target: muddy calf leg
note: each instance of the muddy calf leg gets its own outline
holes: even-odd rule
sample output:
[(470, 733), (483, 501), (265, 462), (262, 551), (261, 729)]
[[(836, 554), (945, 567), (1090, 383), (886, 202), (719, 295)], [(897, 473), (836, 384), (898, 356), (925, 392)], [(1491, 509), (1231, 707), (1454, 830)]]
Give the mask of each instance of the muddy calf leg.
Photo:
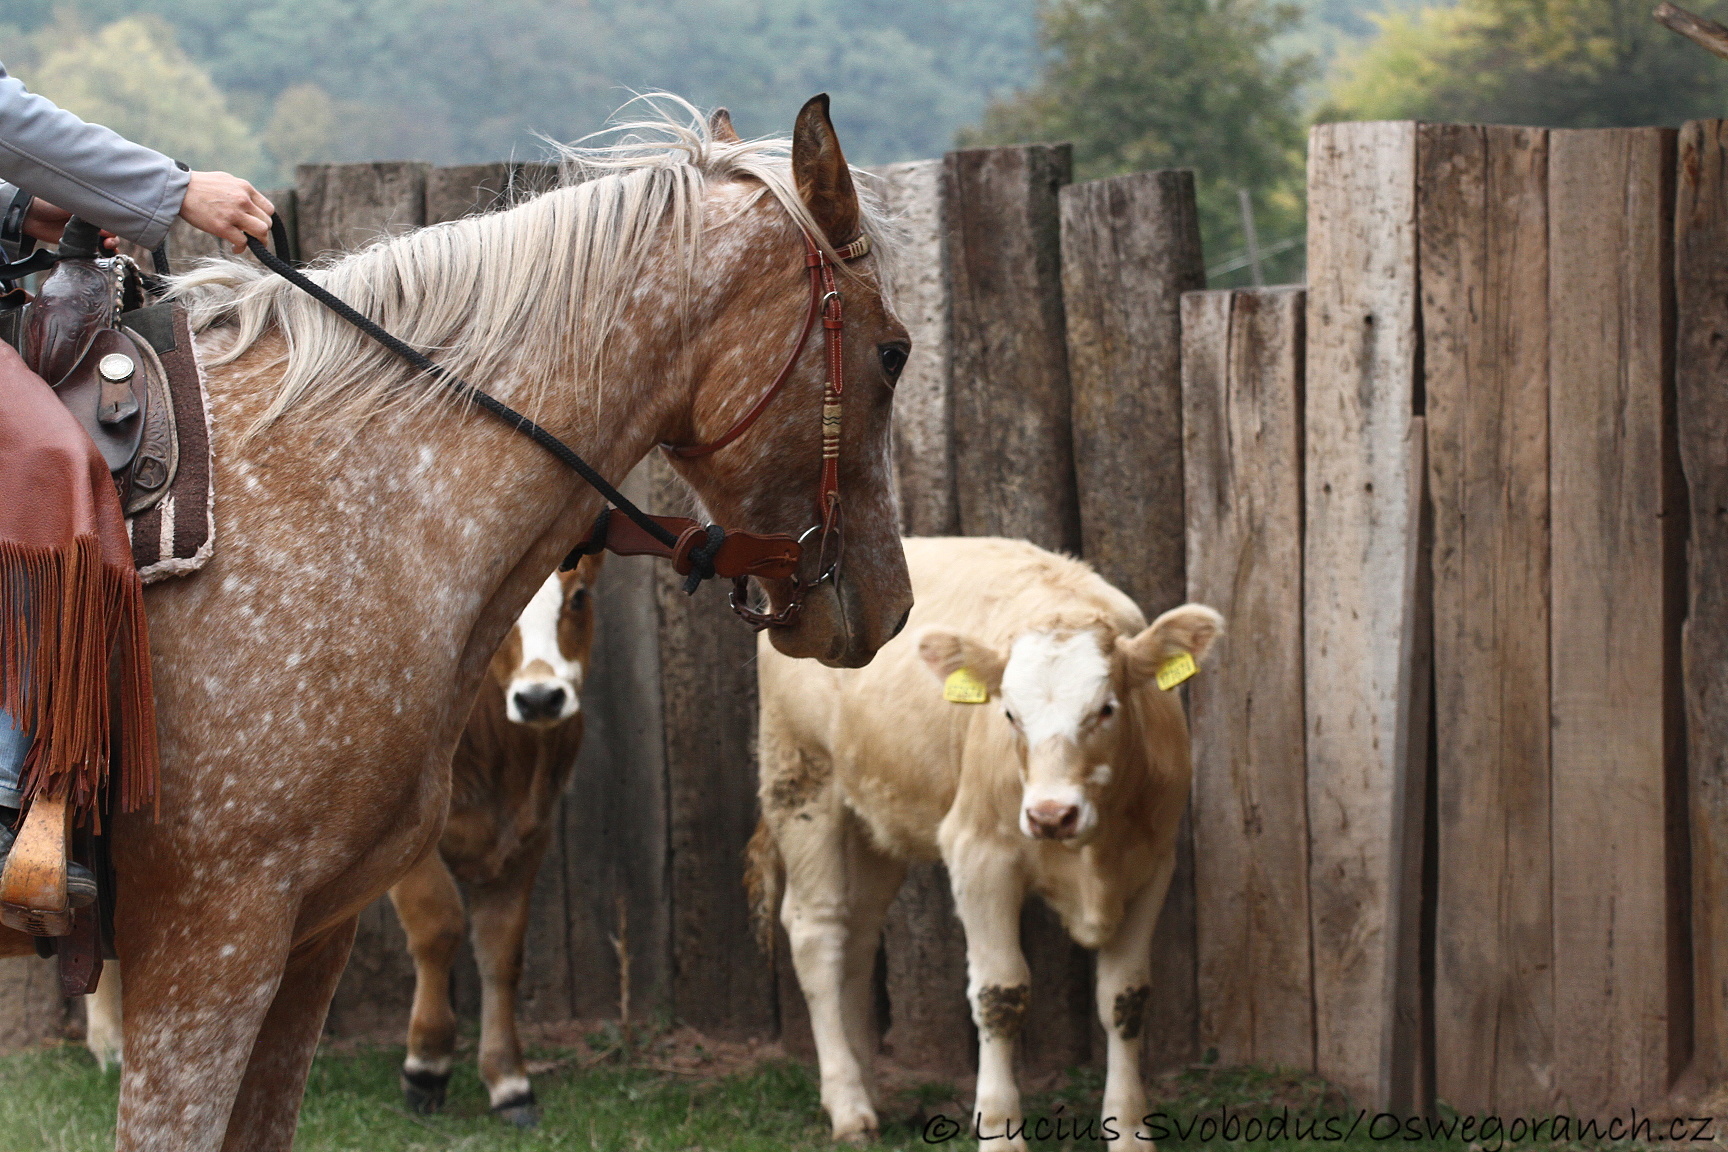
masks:
[(1141, 1123), (1147, 1111), (1141, 1076), (1142, 1036), (1147, 1005), (1154, 992), (1150, 985), (1150, 955), (1153, 932), (1171, 878), (1173, 856), (1149, 883), (1130, 899), (1122, 922), (1114, 937), (1098, 950), (1096, 961), (1096, 1007), (1107, 1038), (1107, 1068), (1102, 1113), (1106, 1134), (1113, 1130), (1118, 1138), (1106, 1143), (1113, 1148), (1152, 1148), (1149, 1134)]
[(497, 882), (472, 890), (472, 939), (482, 984), (482, 1028), (479, 1063), (493, 1112), (522, 1128), (538, 1124), (538, 1111), (533, 1091), (522, 1060), (515, 1013), (522, 963), (523, 945), (532, 890), (546, 844), (543, 835), (525, 847)]
[(462, 938), (465, 919), (460, 894), (435, 845), (390, 891), (390, 896), (406, 934), (417, 977), (401, 1083), (405, 1100), (411, 1110), (423, 1113), (439, 1110), (444, 1103), (455, 1045), (456, 1018), (449, 999), (450, 975)]
[(968, 993), (979, 1038), (979, 1062), (974, 1116), (981, 1148), (1025, 1151), (1025, 1123), (1012, 1062), (1030, 1004), (1030, 977), (1019, 939), (1019, 918), (1026, 890), (1014, 857), (991, 844), (974, 841), (944, 846), (957, 912), (965, 931), (968, 968)]

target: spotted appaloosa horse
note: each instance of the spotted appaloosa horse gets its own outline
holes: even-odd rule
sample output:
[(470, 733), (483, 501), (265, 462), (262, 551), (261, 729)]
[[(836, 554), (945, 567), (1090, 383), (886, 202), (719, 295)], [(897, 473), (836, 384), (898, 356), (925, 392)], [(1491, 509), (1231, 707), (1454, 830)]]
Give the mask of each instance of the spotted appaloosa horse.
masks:
[[(569, 572), (554, 574), (541, 586), (495, 656), (453, 758), (451, 808), (438, 851), (428, 853), (389, 891), (415, 959), (416, 986), (401, 1082), (410, 1108), (431, 1112), (443, 1106), (455, 1045), (456, 1020), (450, 1001), (450, 977), (466, 924), (471, 918), (473, 947), (483, 985), (479, 1065), (493, 1111), (524, 1128), (537, 1123), (537, 1109), (516, 1033), (515, 1007), (532, 889), (553, 828), (552, 816), (581, 744), (584, 726), (579, 699), (594, 632), (592, 588), (601, 560), (594, 555)], [(458, 880), (468, 888), (466, 916)]]
[[(148, 600), (162, 758), (160, 816), (137, 812), (114, 822), (126, 1038), (116, 1142), (124, 1152), (287, 1152), (312, 1056), (361, 911), (434, 845), (449, 801), (449, 762), (493, 653), (543, 580), (595, 521), (601, 500), (536, 444), (398, 363), (287, 284), (238, 261), (187, 275), (178, 288), (192, 303), (216, 424), (217, 554), (198, 576), (153, 587)], [(821, 96), (801, 109), (791, 142), (746, 143), (697, 123), (578, 154), (585, 177), (510, 210), (410, 232), (332, 262), (314, 275), (358, 308), (538, 420), (615, 480), (661, 442), (699, 444), (730, 427), (753, 405), (796, 338), (809, 300), (804, 236), (842, 245), (862, 230), (874, 254), (846, 264), (843, 428), (838, 461), (844, 512), (844, 565), (807, 597), (797, 623), (773, 633), (780, 651), (845, 666), (865, 664), (905, 619), (911, 595), (896, 525), (888, 456), (892, 384), (908, 340), (878, 287), (894, 248), (878, 213), (858, 195)], [(812, 338), (783, 392), (745, 437), (711, 455), (674, 462), (716, 521), (747, 531), (801, 533), (816, 520), (825, 349)], [(777, 607), (793, 593), (791, 581), (769, 581), (763, 591)], [(23, 955), (31, 943), (11, 934), (0, 951)]]
[[(529, 903), (552, 828), (552, 816), (580, 748), (584, 727), (579, 705), (594, 633), (593, 589), (603, 557), (590, 555), (573, 570), (548, 576), (498, 650), (453, 757), (450, 808), (442, 838), (390, 891), (415, 960), (416, 988), (402, 1082), (409, 1105), (421, 1112), (442, 1107), (454, 1052), (456, 1022), (450, 1000), (451, 971), (466, 928), (472, 923), (473, 945), (482, 980), (482, 1027), (479, 1062), (493, 1110), (523, 1128), (539, 1119), (516, 1033), (515, 1007)], [(96, 993), (86, 998), (86, 1044), (102, 1068), (123, 1060), (120, 967), (108, 965)], [(468, 912), (457, 883), (468, 885)]]

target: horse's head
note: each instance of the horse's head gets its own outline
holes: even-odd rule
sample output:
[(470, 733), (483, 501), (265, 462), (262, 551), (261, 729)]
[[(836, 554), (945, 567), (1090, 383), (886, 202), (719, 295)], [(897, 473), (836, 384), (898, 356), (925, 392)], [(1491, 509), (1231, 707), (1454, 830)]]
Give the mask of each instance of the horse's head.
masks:
[(602, 556), (586, 556), (574, 570), (552, 574), (536, 593), (492, 659), (490, 673), (504, 693), (508, 720), (531, 727), (550, 728), (565, 722), (579, 711), (579, 700), (594, 633), (592, 591)]
[[(835, 666), (861, 667), (903, 626), (913, 600), (899, 536), (889, 440), (893, 392), (910, 340), (883, 296), (878, 253), (837, 263), (833, 275), (844, 306), (841, 427), (838, 460), (839, 527), (829, 535), (821, 531), (822, 435), (828, 344), (823, 322), (816, 323), (780, 392), (747, 431), (718, 451), (673, 461), (717, 523), (756, 532), (782, 532), (805, 539), (800, 579), (806, 591), (794, 624), (773, 629), (771, 640), (781, 652)], [(715, 299), (710, 334), (692, 359), (696, 385), (687, 426), (680, 430), (679, 444), (704, 444), (739, 424), (788, 355), (812, 299), (804, 232), (833, 250), (866, 235), (867, 221), (829, 115), (826, 95), (806, 103), (795, 125), (790, 168), (799, 204), (782, 206), (756, 188), (718, 188), (713, 195), (747, 205), (741, 212), (711, 204), (712, 217), (728, 223), (710, 228), (707, 249), (732, 269)], [(767, 581), (769, 612), (782, 608), (795, 595), (793, 581)], [(728, 119), (717, 113), (712, 127), (718, 143), (738, 142)]]

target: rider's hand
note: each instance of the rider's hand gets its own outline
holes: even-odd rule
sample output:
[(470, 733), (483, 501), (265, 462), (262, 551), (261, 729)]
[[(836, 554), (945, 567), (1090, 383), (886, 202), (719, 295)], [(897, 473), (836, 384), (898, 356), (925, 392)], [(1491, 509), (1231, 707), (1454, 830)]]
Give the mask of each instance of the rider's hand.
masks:
[(235, 253), (245, 252), (247, 234), (267, 241), (274, 205), (247, 181), (224, 172), (192, 171), (180, 212), (181, 218), (194, 227), (231, 244)]
[[(70, 213), (38, 197), (32, 200), (21, 229), (25, 234), (43, 243), (59, 245), (65, 224), (72, 218)], [(102, 235), (104, 247), (111, 251), (115, 249), (115, 241), (112, 233), (104, 231)]]

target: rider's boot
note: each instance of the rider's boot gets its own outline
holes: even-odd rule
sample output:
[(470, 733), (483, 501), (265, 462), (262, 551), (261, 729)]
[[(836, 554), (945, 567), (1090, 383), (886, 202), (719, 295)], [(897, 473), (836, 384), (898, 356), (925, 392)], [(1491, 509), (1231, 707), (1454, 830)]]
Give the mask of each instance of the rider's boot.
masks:
[(0, 923), (36, 935), (62, 935), (70, 930), (70, 910), (90, 905), (97, 896), (95, 877), (87, 867), (67, 859), (67, 807), (63, 799), (39, 798), (18, 828), (18, 809), (0, 808)]

